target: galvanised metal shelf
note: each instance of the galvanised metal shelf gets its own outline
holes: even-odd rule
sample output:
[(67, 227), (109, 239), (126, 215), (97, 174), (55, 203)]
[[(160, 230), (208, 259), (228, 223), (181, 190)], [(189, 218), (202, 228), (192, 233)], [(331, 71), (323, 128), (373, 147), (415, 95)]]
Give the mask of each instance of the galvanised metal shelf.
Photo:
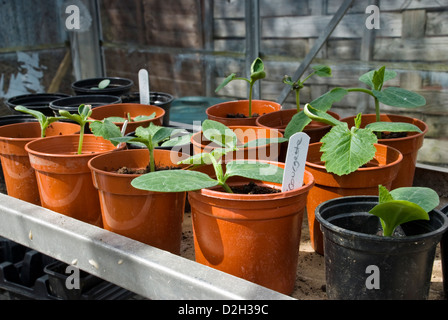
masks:
[(231, 275), (200, 264), (188, 259), (184, 258), (106, 230), (9, 196), (4, 194), (0, 193), (0, 235), (11, 240), (69, 264), (73, 264), (80, 269), (149, 299), (233, 299), (256, 300), (294, 299), (285, 295)]

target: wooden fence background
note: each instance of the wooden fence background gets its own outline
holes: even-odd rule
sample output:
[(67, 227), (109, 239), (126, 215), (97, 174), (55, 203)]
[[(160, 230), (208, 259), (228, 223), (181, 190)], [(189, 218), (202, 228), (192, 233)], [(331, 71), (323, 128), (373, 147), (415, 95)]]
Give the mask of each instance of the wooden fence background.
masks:
[[(137, 73), (140, 68), (147, 68), (150, 73), (151, 90), (169, 92), (177, 97), (210, 95), (223, 78), (234, 71), (244, 77), (244, 58), (246, 38), (244, 0), (101, 0), (100, 4), (107, 75), (129, 77), (137, 83)], [(333, 78), (311, 78), (301, 93), (302, 102), (308, 102), (336, 86), (350, 87), (359, 86), (358, 77), (367, 71), (384, 65), (397, 71), (398, 77), (387, 84), (417, 91), (427, 98), (427, 106), (411, 111), (383, 108), (383, 110), (413, 115), (427, 122), (430, 126), (425, 148), (429, 148), (421, 160), (429, 163), (448, 164), (448, 130), (446, 126), (448, 111), (446, 100), (448, 93), (448, 0), (357, 0), (312, 63), (328, 64), (333, 70)], [(0, 95), (4, 98), (18, 92), (11, 87), (19, 81), (26, 82), (31, 69), (39, 80), (39, 88), (22, 85), (21, 89), (29, 92), (48, 89), (68, 48), (62, 24), (64, 0), (19, 0), (0, 3), (0, 17), (7, 32), (0, 33)], [(261, 56), (266, 66), (267, 78), (261, 81), (261, 98), (276, 100), (284, 87), (282, 79), (285, 74), (292, 75), (344, 0), (260, 0), (261, 30)], [(334, 106), (334, 110), (343, 116), (372, 111), (373, 102), (364, 95), (353, 93)], [(248, 90), (243, 82), (234, 81), (216, 95), (224, 97), (245, 98)], [(366, 7), (372, 4), (378, 5), (380, 12), (380, 30), (366, 29), (365, 22), (369, 15), (365, 13)], [(20, 71), (19, 53), (38, 54), (38, 66), (27, 65), (28, 72)], [(69, 85), (74, 79), (69, 69), (58, 88), (60, 92), (72, 93)], [(285, 108), (293, 107), (295, 102), (292, 94), (286, 99)], [(39, 9), (29, 6), (32, 1)]]

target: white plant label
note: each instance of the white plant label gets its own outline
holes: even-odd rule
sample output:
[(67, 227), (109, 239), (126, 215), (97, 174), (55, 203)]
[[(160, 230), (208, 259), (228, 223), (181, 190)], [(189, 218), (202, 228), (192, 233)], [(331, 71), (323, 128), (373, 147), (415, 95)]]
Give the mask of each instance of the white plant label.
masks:
[(296, 189), (302, 186), (304, 177), (306, 157), (307, 157), (309, 143), (311, 138), (306, 134), (302, 132), (298, 132), (291, 136), (288, 143), (288, 147), (285, 164), (283, 180), (282, 185), (282, 192), (289, 191)]
[(138, 71), (139, 84), (140, 104), (144, 104), (149, 105), (150, 103), (149, 81), (149, 79), (148, 70), (142, 69)]

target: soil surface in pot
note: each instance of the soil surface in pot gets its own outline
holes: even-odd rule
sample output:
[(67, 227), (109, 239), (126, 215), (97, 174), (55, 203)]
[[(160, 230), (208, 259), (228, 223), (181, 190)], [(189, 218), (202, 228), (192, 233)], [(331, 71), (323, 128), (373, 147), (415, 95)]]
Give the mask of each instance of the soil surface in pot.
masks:
[(393, 139), (406, 137), (409, 134), (406, 132), (381, 132), (381, 139)]
[[(116, 171), (116, 173), (121, 174), (145, 174), (150, 172), (150, 167), (149, 165), (144, 168), (134, 168), (122, 167)], [(174, 169), (179, 169), (178, 167), (170, 166), (160, 167), (156, 166), (155, 169), (155, 171), (169, 170)]]
[[(230, 113), (225, 116), (228, 118), (247, 118), (249, 117), (244, 114), (240, 113)], [(258, 113), (254, 113), (253, 112), (252, 117), (259, 117), (259, 114)]]
[(278, 193), (281, 191), (276, 189), (268, 187), (260, 186), (251, 181), (247, 184), (241, 186), (237, 186), (231, 187), (231, 189), (234, 193), (241, 194), (267, 194)]

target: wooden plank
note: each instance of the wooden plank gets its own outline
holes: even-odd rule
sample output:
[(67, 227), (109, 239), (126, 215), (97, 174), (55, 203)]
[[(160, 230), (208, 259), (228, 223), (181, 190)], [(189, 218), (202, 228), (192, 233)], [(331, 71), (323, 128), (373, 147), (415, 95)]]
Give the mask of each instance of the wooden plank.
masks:
[(410, 39), (378, 38), (376, 40), (374, 56), (374, 60), (385, 61), (415, 61), (436, 62), (447, 61), (446, 49), (448, 45), (448, 37), (435, 37), (427, 38), (429, 37), (421, 39), (415, 40)]
[(441, 12), (428, 12), (427, 14), (426, 36), (447, 36), (448, 34), (448, 10)]
[(426, 16), (426, 10), (410, 10), (408, 11), (404, 11), (402, 17), (402, 38), (407, 39), (416, 39), (423, 38), (425, 34)]

